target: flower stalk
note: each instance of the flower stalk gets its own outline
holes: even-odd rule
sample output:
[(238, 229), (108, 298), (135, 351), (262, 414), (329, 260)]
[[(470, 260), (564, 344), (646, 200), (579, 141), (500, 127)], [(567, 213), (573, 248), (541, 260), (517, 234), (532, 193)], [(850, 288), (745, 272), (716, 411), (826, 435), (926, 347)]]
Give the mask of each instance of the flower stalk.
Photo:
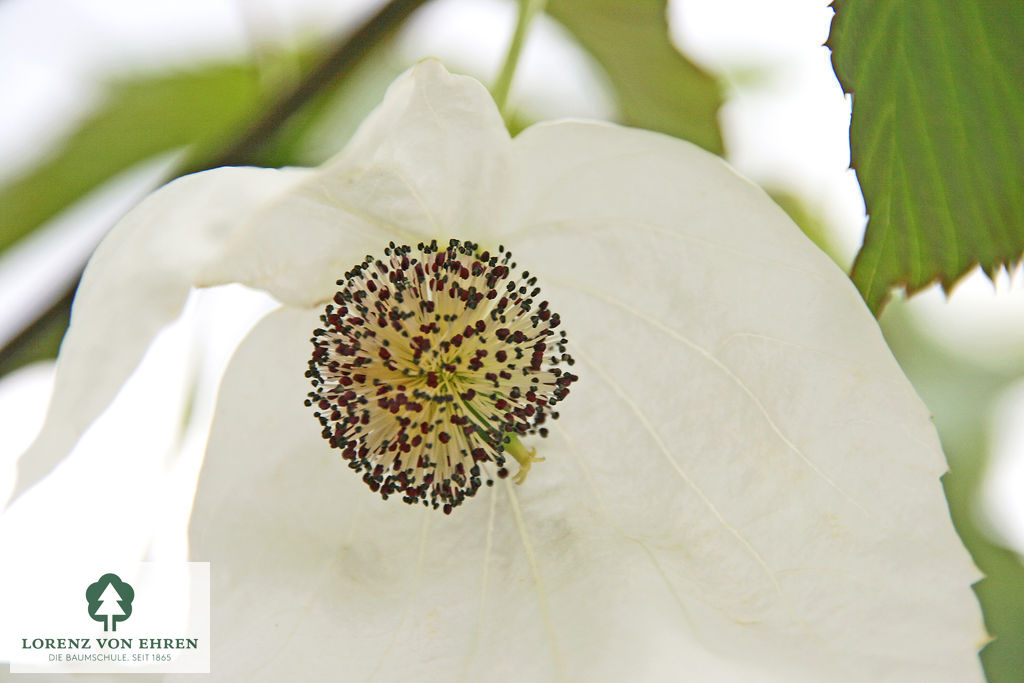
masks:
[(492, 89), (494, 99), (502, 116), (507, 122), (510, 114), (508, 102), (508, 98), (512, 81), (531, 22), (536, 14), (543, 11), (547, 0), (520, 0), (517, 21), (504, 63)]

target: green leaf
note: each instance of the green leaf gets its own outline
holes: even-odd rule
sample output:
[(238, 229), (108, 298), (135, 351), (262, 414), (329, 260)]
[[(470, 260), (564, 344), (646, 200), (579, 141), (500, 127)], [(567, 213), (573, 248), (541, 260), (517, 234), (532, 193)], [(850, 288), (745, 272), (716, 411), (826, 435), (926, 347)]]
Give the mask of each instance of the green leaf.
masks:
[(893, 0), (885, 3), (868, 0), (834, 0), (836, 13), (828, 43), (837, 75), (845, 90), (854, 94), (851, 131), (852, 165), (857, 170), (870, 218), (863, 246), (855, 262), (852, 277), (875, 314), (885, 303), (893, 286), (904, 286), (910, 294), (938, 279), (946, 290), (977, 263), (990, 275), (1001, 265), (1016, 263), (1024, 250), (1024, 155), (1020, 154), (1024, 130), (1024, 10), (1019, 0)]
[(692, 142), (716, 154), (723, 155), (723, 145), (717, 117), (722, 98), (718, 82), (683, 56), (670, 42), (665, 0), (550, 0), (546, 11), (569, 30), (603, 67), (616, 91), (626, 124), (666, 133)]
[(54, 155), (25, 175), (0, 189), (0, 250), (4, 249), (121, 170), (154, 155), (192, 144), (194, 154), (214, 144), (252, 111), (260, 92), (256, 67), (249, 65), (215, 65), (193, 71), (128, 80), (112, 84), (107, 102), (76, 130)]

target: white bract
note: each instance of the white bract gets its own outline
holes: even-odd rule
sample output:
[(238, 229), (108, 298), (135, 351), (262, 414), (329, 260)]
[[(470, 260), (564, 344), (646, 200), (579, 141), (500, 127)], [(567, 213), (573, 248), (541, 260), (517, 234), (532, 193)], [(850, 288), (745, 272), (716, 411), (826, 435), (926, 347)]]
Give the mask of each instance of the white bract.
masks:
[[(687, 680), (698, 681), (981, 680), (977, 653), (985, 638), (971, 584), (979, 575), (954, 531), (938, 479), (946, 467), (929, 415), (902, 374), (854, 287), (761, 190), (739, 177), (721, 160), (677, 139), (602, 123), (565, 122), (536, 125), (511, 140), (489, 95), (479, 83), (426, 60), (396, 81), (344, 151), (316, 170), (225, 168), (185, 177), (152, 194), (111, 232), (87, 268), (58, 366), (55, 395), (44, 433), (23, 461), (27, 483), (43, 475), (109, 403), (158, 330), (177, 315), (189, 288), (237, 282), (266, 291), (283, 303), (243, 341), (224, 376), (191, 526), (191, 558), (213, 563), (213, 673), (230, 680), (362, 680)], [(451, 238), (509, 248), (561, 317), (579, 378), (546, 439), (524, 438), (543, 458), (521, 487), (500, 479), (448, 515), (373, 495), (325, 440), (305, 400), (311, 333), (344, 272), (388, 246)]]

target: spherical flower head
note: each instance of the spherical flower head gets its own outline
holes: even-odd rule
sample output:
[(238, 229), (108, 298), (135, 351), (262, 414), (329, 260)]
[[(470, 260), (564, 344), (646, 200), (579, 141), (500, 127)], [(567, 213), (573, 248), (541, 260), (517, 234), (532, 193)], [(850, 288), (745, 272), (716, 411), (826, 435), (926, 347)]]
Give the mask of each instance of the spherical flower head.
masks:
[(495, 256), (473, 243), (452, 239), (444, 249), (434, 241), (413, 247), (390, 244), (380, 259), (369, 256), (337, 282), (341, 288), (327, 306), (312, 339), (314, 349), (307, 373), (314, 387), (306, 402), (323, 427), (323, 436), (383, 499), (398, 494), (408, 504), (420, 502), (448, 512), (476, 493), (484, 479), (492, 486), (491, 464), (500, 478), (507, 476), (505, 450), (520, 460), (523, 478), (532, 458), (523, 458), (519, 436), (547, 433), (544, 422), (559, 415), (551, 409), (567, 396), (577, 377), (558, 366), (574, 364), (566, 349), (566, 333), (556, 330), (561, 318), (539, 299), (540, 289), (528, 271), (515, 278), (511, 253), (500, 246)]

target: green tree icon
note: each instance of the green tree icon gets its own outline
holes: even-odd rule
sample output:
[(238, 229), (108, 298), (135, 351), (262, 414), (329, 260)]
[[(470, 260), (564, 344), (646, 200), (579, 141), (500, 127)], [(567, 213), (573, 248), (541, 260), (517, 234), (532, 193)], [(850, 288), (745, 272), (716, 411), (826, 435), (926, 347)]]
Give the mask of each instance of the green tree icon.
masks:
[(131, 615), (134, 596), (134, 590), (130, 584), (121, 580), (116, 574), (109, 573), (102, 576), (87, 588), (86, 593), (89, 614), (94, 620), (104, 622), (104, 631), (116, 631), (116, 622), (127, 620)]

